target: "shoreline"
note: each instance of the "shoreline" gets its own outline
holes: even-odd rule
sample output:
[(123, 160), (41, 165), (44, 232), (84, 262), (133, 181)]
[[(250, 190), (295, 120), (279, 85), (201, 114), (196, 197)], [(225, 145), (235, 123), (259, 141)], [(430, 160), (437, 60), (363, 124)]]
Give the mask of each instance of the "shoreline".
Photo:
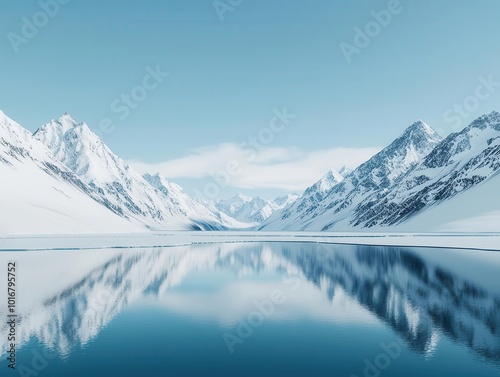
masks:
[(500, 251), (500, 233), (364, 233), (282, 232), (180, 232), (161, 232), (118, 234), (38, 235), (0, 235), (0, 252), (44, 251), (51, 250), (121, 249), (152, 248), (166, 247), (187, 246), (199, 244), (263, 242), (321, 243), (326, 244), (401, 247), (442, 248), (455, 249), (470, 249), (484, 251)]

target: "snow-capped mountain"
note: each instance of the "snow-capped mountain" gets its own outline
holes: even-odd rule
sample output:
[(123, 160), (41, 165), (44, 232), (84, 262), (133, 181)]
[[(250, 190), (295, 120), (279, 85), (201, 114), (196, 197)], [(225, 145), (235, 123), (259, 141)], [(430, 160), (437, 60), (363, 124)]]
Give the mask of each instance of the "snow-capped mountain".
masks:
[[(345, 228), (349, 228), (352, 213), (359, 204), (372, 194), (380, 191), (387, 190), (401, 177), (414, 167), (438, 145), (442, 139), (431, 127), (421, 121), (417, 121), (405, 130), (403, 134), (396, 139), (387, 147), (344, 177), (328, 174), (305, 192), (301, 199), (277, 213), (265, 222), (261, 228), (267, 230), (323, 230), (332, 229), (337, 223), (341, 223)], [(320, 190), (325, 187), (326, 192)], [(335, 183), (336, 178), (340, 181)]]
[(281, 211), (276, 211), (269, 219), (264, 226), (268, 223), (272, 223), (276, 222), (281, 223), (281, 221), (290, 217), (294, 211), (297, 213), (307, 211), (312, 211), (318, 203), (322, 201), (330, 190), (339, 183), (343, 181), (344, 177), (338, 172), (332, 169), (331, 168), (318, 182), (306, 189), (302, 196), (290, 204), (281, 208)]
[(221, 229), (221, 225), (226, 228), (245, 228), (250, 226), (250, 224), (239, 222), (223, 213), (207, 202), (197, 201), (193, 199), (177, 184), (170, 182), (158, 173), (154, 175), (144, 174), (143, 177), (148, 183), (158, 191), (158, 195), (173, 208), (177, 208), (195, 224), (201, 229)]
[(179, 186), (171, 184), (161, 177), (151, 177), (149, 182), (109, 149), (97, 135), (93, 133), (85, 123), (78, 123), (70, 115), (66, 114), (58, 120), (53, 120), (39, 129), (34, 136), (49, 148), (57, 159), (91, 187), (113, 211), (137, 224), (155, 230), (174, 229), (220, 229), (225, 227), (209, 210), (189, 199)]
[(478, 185), (482, 182), (498, 174), (500, 170), (500, 113), (492, 112), (477, 119), (460, 132), (451, 134), (436, 147), (424, 160), (401, 179), (390, 190), (377, 193), (359, 206), (352, 221), (352, 225), (367, 227), (393, 225), (399, 224), (425, 210), (452, 198), (457, 195)]
[[(499, 181), (494, 179), (500, 170), (500, 114), (496, 112), (484, 115), (460, 132), (452, 134), (443, 140), (430, 126), (418, 120), (387, 147), (354, 170), (344, 167), (338, 172), (332, 169), (301, 195), (291, 194), (271, 200), (239, 194), (232, 198), (209, 203), (193, 199), (179, 187), (158, 174), (142, 176), (116, 155), (83, 123), (78, 123), (68, 114), (41, 127), (34, 135), (0, 112), (0, 207), (6, 215), (0, 221), (0, 233), (31, 233), (134, 232), (145, 230), (185, 230), (243, 229), (255, 226), (265, 230), (337, 230), (376, 229), (389, 226), (408, 231), (447, 229), (467, 230), (465, 212), (475, 217), (483, 224), (500, 217), (490, 212), (497, 211), (500, 215), (500, 206), (470, 207), (460, 197), (477, 202), (477, 195), (470, 195), (468, 191), (493, 197)], [(443, 219), (441, 228), (436, 219)]]
[(354, 170), (347, 166), (344, 166), (338, 171), (341, 176), (345, 178), (346, 177)]
[(334, 170), (329, 170), (320, 180), (310, 187), (306, 189), (303, 195), (303, 201), (307, 200), (311, 201), (318, 201), (322, 200), (329, 191), (336, 185), (344, 180), (344, 177), (338, 172)]
[(270, 217), (275, 211), (279, 209), (278, 205), (272, 201), (257, 197), (252, 198), (239, 193), (232, 197), (233, 198), (217, 200), (214, 204), (217, 209), (229, 216), (241, 222), (250, 223), (254, 225), (261, 223)]
[(138, 232), (142, 230), (120, 217), (107, 208), (107, 203), (91, 188), (65, 166), (56, 160), (48, 149), (17, 123), (0, 111), (0, 175), (2, 183), (0, 187), (0, 207), (3, 214), (0, 218), (0, 232), (12, 234), (73, 233), (128, 232)]
[(273, 200), (267, 200), (260, 197), (250, 197), (239, 193), (228, 199), (222, 199), (214, 201), (214, 206), (221, 212), (243, 223), (256, 225), (261, 223), (268, 219), (275, 212), (293, 203), (300, 197), (298, 194), (294, 193), (278, 197)]
[(283, 196), (279, 196), (273, 200), (276, 205), (277, 203), (278, 208), (283, 208), (292, 203), (296, 201), (300, 196), (300, 195), (296, 193), (291, 193), (293, 194), (288, 194)]

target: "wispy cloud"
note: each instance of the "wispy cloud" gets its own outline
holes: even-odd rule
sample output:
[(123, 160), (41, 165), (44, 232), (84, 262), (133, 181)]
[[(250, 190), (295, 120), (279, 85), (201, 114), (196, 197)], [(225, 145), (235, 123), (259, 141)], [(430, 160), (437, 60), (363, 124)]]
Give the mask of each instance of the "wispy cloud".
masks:
[(205, 147), (192, 150), (190, 154), (180, 158), (153, 164), (136, 161), (131, 161), (130, 165), (142, 173), (154, 173), (158, 172), (170, 179), (186, 178), (197, 179), (216, 176), (222, 172), (228, 172), (228, 165), (236, 162), (239, 167), (237, 174), (232, 174), (228, 185), (236, 188), (257, 189), (303, 190), (316, 181), (330, 169), (339, 169), (345, 165), (355, 168), (382, 149), (380, 148), (336, 148), (306, 152), (294, 147), (286, 148), (267, 148), (255, 153), (233, 143), (223, 143), (218, 145)]

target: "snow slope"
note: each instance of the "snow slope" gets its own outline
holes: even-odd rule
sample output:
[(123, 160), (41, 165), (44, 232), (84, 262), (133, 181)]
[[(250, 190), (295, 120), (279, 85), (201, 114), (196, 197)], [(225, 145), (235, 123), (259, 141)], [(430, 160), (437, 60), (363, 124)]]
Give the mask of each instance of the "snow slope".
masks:
[(0, 206), (2, 213), (0, 217), (0, 232), (10, 234), (85, 233), (138, 232), (142, 230), (118, 216), (100, 202), (98, 196), (94, 195), (92, 189), (61, 164), (54, 160), (50, 152), (27, 131), (0, 111)]
[[(500, 174), (497, 173), (495, 176), (488, 180), (479, 184), (475, 189), (465, 191), (461, 194), (430, 208), (399, 226), (394, 228), (403, 231), (410, 231), (416, 229), (429, 232), (496, 232), (500, 233), (500, 200), (497, 199), (500, 192)], [(484, 198), (492, 198), (492, 200), (484, 200)]]

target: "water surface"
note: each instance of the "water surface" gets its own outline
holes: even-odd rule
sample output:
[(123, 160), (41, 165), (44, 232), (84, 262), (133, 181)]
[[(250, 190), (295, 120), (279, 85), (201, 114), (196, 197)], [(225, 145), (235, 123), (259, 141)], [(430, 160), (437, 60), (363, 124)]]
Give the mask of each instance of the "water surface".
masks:
[[(1, 375), (42, 376), (54, 377), (65, 376), (298, 376), (500, 376), (500, 253), (438, 249), (273, 243), (233, 243), (154, 249), (0, 253), (0, 285), (6, 286), (7, 261), (15, 260), (18, 265), (18, 284), (17, 371), (8, 370), (6, 361), (8, 328), (3, 320), (0, 326)], [(6, 319), (6, 293), (2, 287), (0, 297), (0, 316)]]

